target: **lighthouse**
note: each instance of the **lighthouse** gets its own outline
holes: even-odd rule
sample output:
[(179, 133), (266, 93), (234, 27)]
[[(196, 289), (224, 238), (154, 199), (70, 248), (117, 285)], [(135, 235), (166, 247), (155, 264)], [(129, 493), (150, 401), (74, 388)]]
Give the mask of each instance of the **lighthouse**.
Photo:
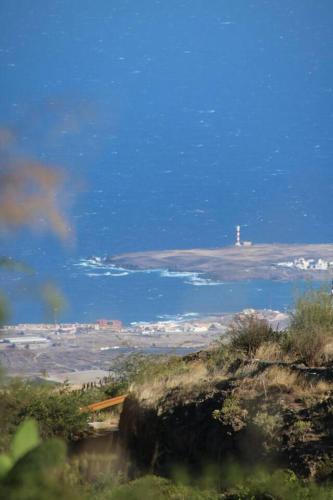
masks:
[(236, 247), (240, 247), (241, 246), (240, 233), (240, 225), (237, 225), (236, 228), (236, 241), (235, 245)]

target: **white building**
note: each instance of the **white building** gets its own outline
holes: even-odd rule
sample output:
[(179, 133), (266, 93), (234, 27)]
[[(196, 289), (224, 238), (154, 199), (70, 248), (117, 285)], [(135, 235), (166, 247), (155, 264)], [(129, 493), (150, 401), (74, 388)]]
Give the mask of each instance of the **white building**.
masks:
[(38, 344), (48, 344), (49, 340), (45, 338), (41, 337), (33, 336), (21, 336), (19, 337), (8, 337), (1, 340), (0, 341), (0, 342), (9, 344), (13, 345)]

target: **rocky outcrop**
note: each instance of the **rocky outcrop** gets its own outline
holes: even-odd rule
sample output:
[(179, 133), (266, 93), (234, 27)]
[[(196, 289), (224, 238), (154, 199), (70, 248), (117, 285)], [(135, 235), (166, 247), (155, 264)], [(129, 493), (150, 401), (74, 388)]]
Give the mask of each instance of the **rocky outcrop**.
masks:
[(303, 477), (330, 477), (333, 473), (333, 400), (328, 396), (323, 396), (321, 402), (312, 403), (308, 395), (303, 399), (290, 388), (276, 385), (267, 386), (262, 384), (263, 372), (254, 367), (255, 374), (241, 378), (233, 377), (223, 380), (203, 381), (195, 386), (185, 388), (181, 386), (166, 391), (155, 398), (145, 398), (139, 390), (133, 392), (125, 402), (120, 420), (119, 435), (123, 446), (127, 451), (133, 464), (133, 474), (147, 472), (169, 475), (172, 469), (179, 464), (193, 472), (199, 471), (209, 464), (221, 465), (230, 461), (251, 465), (263, 463), (292, 469)]
[(247, 429), (238, 432), (234, 432), (231, 425), (224, 425), (213, 417), (213, 412), (222, 406), (225, 399), (231, 391), (232, 381), (218, 383), (207, 390), (203, 388), (186, 393), (181, 389), (175, 389), (167, 394), (152, 406), (148, 401), (141, 400), (133, 395), (126, 400), (120, 420), (119, 432), (121, 441), (140, 472), (151, 472), (168, 475), (171, 469), (179, 464), (195, 471), (211, 463), (220, 464), (233, 458), (246, 461), (254, 457), (258, 458), (262, 450), (256, 440), (254, 433), (249, 433)]

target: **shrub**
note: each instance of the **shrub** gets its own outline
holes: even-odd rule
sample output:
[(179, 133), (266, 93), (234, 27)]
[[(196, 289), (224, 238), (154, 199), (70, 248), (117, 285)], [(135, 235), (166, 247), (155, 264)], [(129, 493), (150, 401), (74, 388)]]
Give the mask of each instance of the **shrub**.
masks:
[(117, 396), (126, 394), (128, 390), (128, 382), (124, 380), (120, 380), (118, 381), (114, 381), (113, 383), (109, 384), (105, 387), (103, 387), (103, 391), (105, 395), (109, 398), (112, 398)]
[(226, 369), (228, 365), (233, 361), (234, 357), (229, 347), (221, 343), (220, 343), (215, 347), (206, 351), (205, 350), (206, 356), (204, 362), (207, 369), (208, 373), (212, 374), (217, 371), (224, 369)]
[(302, 331), (289, 331), (283, 343), (283, 347), (286, 353), (309, 366), (319, 366), (325, 361), (325, 348), (327, 341), (327, 335), (321, 330), (312, 327)]
[(291, 316), (290, 326), (281, 343), (283, 350), (290, 355), (310, 366), (317, 366), (322, 364), (325, 359), (325, 347), (330, 337), (333, 337), (333, 307), (331, 295), (323, 290), (306, 292), (296, 303), (295, 309)]
[(267, 450), (271, 449), (273, 445), (274, 446), (280, 441), (281, 437), (281, 432), (283, 425), (283, 420), (281, 415), (277, 414), (273, 415), (266, 412), (258, 412), (253, 419), (253, 423), (260, 431), (264, 439), (264, 445)]
[(33, 418), (37, 420), (42, 438), (57, 436), (69, 439), (81, 434), (86, 428), (89, 415), (85, 413), (80, 413), (79, 408), (84, 405), (87, 395), (76, 391), (70, 391), (68, 387), (64, 386), (60, 389), (51, 389), (46, 386), (40, 386), (17, 380), (16, 380), (1, 388), (0, 398), (0, 425), (1, 429), (0, 444), (0, 450), (5, 449), (8, 445), (9, 441), (20, 423), (27, 418)]
[(317, 464), (316, 471), (316, 478), (320, 480), (325, 480), (330, 477), (332, 477), (333, 471), (333, 458), (327, 454), (324, 454), (323, 456)]
[(241, 430), (246, 424), (247, 410), (241, 407), (238, 399), (233, 395), (226, 398), (220, 410), (214, 410), (212, 415), (214, 419), (219, 421), (226, 425), (230, 426), (236, 431)]
[(227, 331), (231, 337), (231, 345), (232, 349), (239, 351), (248, 356), (253, 356), (260, 346), (267, 342), (274, 341), (278, 337), (276, 333), (265, 319), (260, 319), (256, 314), (249, 315), (237, 315)]
[(290, 441), (294, 442), (295, 443), (304, 441), (306, 436), (311, 429), (311, 421), (297, 420), (291, 427), (289, 430)]
[(291, 313), (290, 331), (295, 332), (302, 332), (309, 331), (313, 333), (317, 331), (333, 336), (333, 304), (331, 295), (323, 289), (319, 290), (310, 290), (297, 300), (294, 312)]

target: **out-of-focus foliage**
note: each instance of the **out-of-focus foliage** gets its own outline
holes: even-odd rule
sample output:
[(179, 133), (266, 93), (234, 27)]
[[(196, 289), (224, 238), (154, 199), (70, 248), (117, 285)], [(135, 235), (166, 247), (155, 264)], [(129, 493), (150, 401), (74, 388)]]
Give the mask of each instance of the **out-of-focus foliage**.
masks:
[(307, 481), (299, 479), (293, 471), (276, 468), (269, 470), (263, 467), (247, 468), (234, 464), (220, 469), (210, 469), (198, 479), (194, 479), (194, 484), (198, 484), (202, 487), (208, 488), (221, 494), (216, 498), (221, 498), (231, 500), (257, 500), (265, 499), (288, 500), (310, 500), (314, 499), (325, 500), (333, 500), (333, 490), (330, 484), (320, 486), (313, 481)]
[(56, 321), (58, 313), (64, 310), (67, 306), (67, 302), (60, 290), (51, 282), (42, 284), (41, 289), (41, 294), (44, 304), (45, 304), (46, 314), (52, 317)]
[(31, 420), (26, 420), (18, 429), (12, 441), (9, 453), (0, 455), (0, 496), (9, 500), (53, 500), (78, 498), (78, 495), (70, 489), (68, 485), (62, 480), (63, 476), (66, 457), (66, 449), (64, 444), (61, 440), (53, 439), (41, 442), (39, 438), (37, 425), (35, 421)]
[(6, 476), (15, 463), (27, 453), (39, 444), (39, 438), (37, 425), (35, 421), (31, 420), (28, 420), (20, 425), (13, 438), (11, 445), (10, 452), (6, 454), (4, 453), (0, 455), (0, 479)]
[(0, 157), (0, 228), (5, 232), (15, 231), (24, 227), (28, 227), (39, 230), (51, 229), (56, 235), (65, 241), (70, 235), (70, 228), (60, 208), (60, 198), (61, 188), (64, 182), (64, 173), (60, 170), (52, 169), (38, 163), (32, 162), (20, 164), (1, 165), (1, 155)]
[(169, 480), (155, 476), (146, 476), (144, 477), (113, 489), (108, 492), (103, 492), (103, 494), (97, 497), (100, 500), (104, 499), (107, 500), (165, 500), (171, 499), (176, 500), (216, 500), (220, 497), (217, 492), (211, 491), (207, 491), (186, 485), (180, 484), (176, 484)]
[[(64, 188), (67, 178), (63, 170), (58, 168), (52, 168), (37, 161), (29, 159), (22, 159), (15, 149), (15, 136), (10, 129), (4, 127), (0, 129), (0, 238), (9, 238), (23, 229), (28, 229), (37, 232), (50, 231), (64, 242), (72, 242), (72, 229), (65, 215), (64, 198)], [(31, 280), (24, 287), (43, 300), (47, 312), (53, 319), (64, 306), (64, 301), (62, 296), (52, 284), (41, 285)], [(17, 272), (32, 275), (33, 271), (26, 265), (7, 256), (0, 256), (0, 270)], [(7, 300), (4, 291), (0, 295), (0, 324), (4, 323), (8, 318), (12, 304)]]

